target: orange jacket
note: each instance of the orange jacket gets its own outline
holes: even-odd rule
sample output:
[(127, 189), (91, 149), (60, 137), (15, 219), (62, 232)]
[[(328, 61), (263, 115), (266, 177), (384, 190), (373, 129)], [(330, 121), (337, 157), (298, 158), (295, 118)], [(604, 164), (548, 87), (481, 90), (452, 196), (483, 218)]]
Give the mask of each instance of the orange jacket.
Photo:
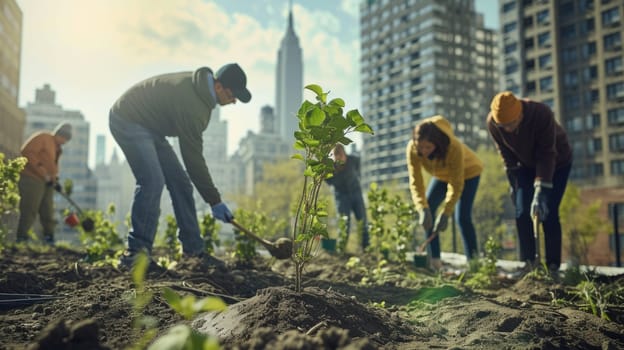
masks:
[(49, 180), (55, 180), (59, 174), (58, 161), (62, 151), (60, 145), (56, 141), (54, 135), (48, 132), (39, 132), (32, 135), (24, 144), (21, 149), (21, 154), (29, 160), (21, 174), (41, 179), (42, 181)]

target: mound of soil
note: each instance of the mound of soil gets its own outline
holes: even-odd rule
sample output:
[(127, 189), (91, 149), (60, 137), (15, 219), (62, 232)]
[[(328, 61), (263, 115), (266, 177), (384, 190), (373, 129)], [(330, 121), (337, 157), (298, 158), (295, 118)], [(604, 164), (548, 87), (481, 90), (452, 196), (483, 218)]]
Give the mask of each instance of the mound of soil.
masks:
[[(361, 256), (360, 265), (347, 267), (347, 258), (322, 254), (309, 264), (305, 273), (304, 292), (293, 292), (293, 262), (259, 258), (250, 264), (241, 265), (227, 259), (224, 264), (183, 261), (165, 273), (147, 276), (146, 286), (154, 295), (141, 314), (153, 317), (158, 334), (163, 334), (173, 326), (185, 323), (203, 332), (217, 335), (224, 349), (419, 349), (442, 348), (483, 349), (569, 348), (588, 349), (624, 349), (624, 328), (622, 319), (613, 314), (609, 322), (568, 303), (558, 304), (552, 300), (565, 294), (564, 286), (541, 280), (500, 280), (496, 289), (477, 291), (466, 288), (453, 276), (433, 275), (429, 272), (409, 265), (389, 264), (381, 269), (371, 257)], [(96, 266), (83, 261), (84, 253), (74, 249), (22, 246), (5, 248), (0, 257), (0, 349), (123, 349), (137, 343), (146, 330), (133, 328), (134, 314), (131, 301), (137, 295), (131, 276), (108, 265)], [(192, 294), (198, 297), (219, 296), (230, 306), (220, 314), (203, 314), (190, 323), (185, 321), (168, 306), (162, 295), (163, 286), (171, 288), (182, 295)], [(624, 286), (622, 278), (610, 281)]]

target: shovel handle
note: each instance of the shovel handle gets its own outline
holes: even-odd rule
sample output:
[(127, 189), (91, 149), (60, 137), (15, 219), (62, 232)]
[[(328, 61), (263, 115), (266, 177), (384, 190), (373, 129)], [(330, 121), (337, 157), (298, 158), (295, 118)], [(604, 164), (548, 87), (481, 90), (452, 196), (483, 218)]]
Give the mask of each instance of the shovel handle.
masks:
[(540, 263), (540, 258), (541, 260), (540, 253), (540, 234), (539, 236), (540, 223), (539, 216), (535, 214), (532, 218), (534, 233), (535, 244), (536, 258), (537, 263)]
[(266, 240), (261, 238), (241, 225), (233, 219), (232, 218), (231, 223), (231, 224), (238, 229), (242, 231), (252, 238), (266, 247), (271, 249), (275, 246), (270, 242)]
[(426, 241), (419, 246), (418, 250), (419, 252), (423, 252), (429, 243), (433, 240), (438, 236), (438, 232), (437, 231), (432, 234), (432, 235), (428, 237)]

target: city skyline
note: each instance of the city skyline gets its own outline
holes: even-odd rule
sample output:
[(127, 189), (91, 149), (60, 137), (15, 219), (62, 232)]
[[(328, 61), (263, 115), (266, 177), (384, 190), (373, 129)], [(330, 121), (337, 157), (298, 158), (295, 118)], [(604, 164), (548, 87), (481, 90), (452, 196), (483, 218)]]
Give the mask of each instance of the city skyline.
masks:
[[(74, 0), (47, 2), (23, 0), (17, 2), (23, 12), (24, 24), (19, 100), (21, 108), (34, 100), (35, 90), (48, 83), (57, 93), (57, 101), (63, 108), (81, 111), (91, 125), (89, 165), (95, 164), (95, 141), (98, 134), (105, 134), (109, 158), (115, 145), (108, 129), (108, 110), (114, 101), (133, 84), (150, 76), (171, 71), (192, 70), (205, 64), (216, 70), (223, 64), (236, 61), (246, 70), (253, 97), (249, 104), (238, 103), (221, 117), (229, 123), (227, 154), (232, 154), (248, 130), (258, 132), (261, 107), (274, 104), (276, 53), (287, 25), (289, 1), (274, 1), (266, 0), (250, 3), (246, 1), (188, 1), (172, 3), (165, 1), (134, 1), (130, 3), (115, 0), (98, 3), (86, 3)], [(342, 97), (350, 108), (361, 108), (359, 62), (359, 0), (342, 0), (339, 5), (327, 0), (292, 4), (295, 28), (303, 50), (304, 84), (316, 83), (331, 91), (331, 97)], [(490, 10), (485, 14), (486, 26), (497, 27), (497, 0), (476, 0), (477, 11)], [(310, 95), (304, 93), (304, 99), (311, 99)]]

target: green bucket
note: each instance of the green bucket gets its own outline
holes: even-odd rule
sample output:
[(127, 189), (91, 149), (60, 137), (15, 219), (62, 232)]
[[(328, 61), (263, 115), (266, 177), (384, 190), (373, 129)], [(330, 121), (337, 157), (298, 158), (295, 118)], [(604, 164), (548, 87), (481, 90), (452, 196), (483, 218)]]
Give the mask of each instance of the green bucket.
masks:
[(328, 238), (322, 238), (321, 241), (321, 248), (328, 252), (335, 252), (336, 250), (337, 241), (336, 239)]

